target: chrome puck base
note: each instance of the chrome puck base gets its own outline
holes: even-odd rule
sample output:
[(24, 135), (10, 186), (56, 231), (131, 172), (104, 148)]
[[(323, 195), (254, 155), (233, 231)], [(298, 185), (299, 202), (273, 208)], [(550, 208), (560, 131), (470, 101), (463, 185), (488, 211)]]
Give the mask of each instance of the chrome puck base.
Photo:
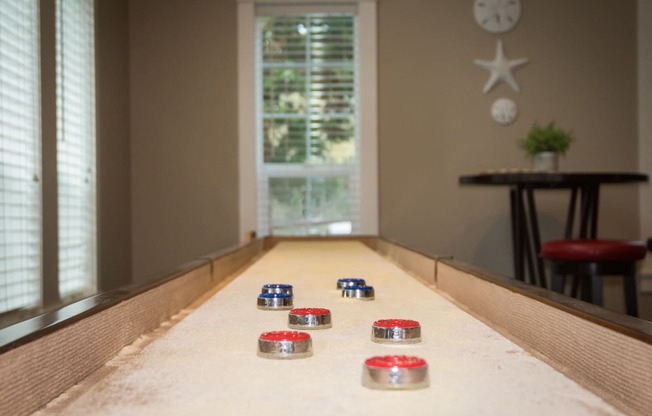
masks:
[(326, 329), (332, 327), (330, 310), (322, 308), (295, 308), (290, 311), (288, 319), (288, 327), (294, 329)]
[(352, 298), (360, 300), (375, 300), (375, 292), (373, 286), (357, 286), (355, 287), (344, 287), (342, 290), (342, 297), (347, 298)]
[(399, 319), (385, 319), (376, 321), (372, 326), (371, 340), (376, 343), (399, 344), (409, 344), (421, 342), (421, 328), (419, 322), (413, 320)]
[(296, 331), (273, 331), (260, 334), (258, 341), (258, 349), (257, 356), (270, 359), (293, 359), (306, 358), (312, 356), (312, 344), (310, 335), (304, 332)]
[(365, 286), (366, 284), (365, 280), (360, 278), (342, 278), (337, 280), (337, 289), (342, 289), (346, 287), (348, 287)]
[(280, 293), (263, 293), (258, 296), (257, 305), (258, 309), (265, 310), (287, 310), (292, 309), (293, 305), (293, 296), (288, 294)]
[(367, 388), (381, 390), (413, 390), (425, 388), (429, 386), (428, 368), (426, 361), (418, 357), (410, 356), (377, 356), (366, 360), (363, 367), (362, 380), (362, 385)]
[(293, 286), (288, 284), (266, 284), (262, 286), (261, 293), (271, 293), (286, 294), (293, 295)]

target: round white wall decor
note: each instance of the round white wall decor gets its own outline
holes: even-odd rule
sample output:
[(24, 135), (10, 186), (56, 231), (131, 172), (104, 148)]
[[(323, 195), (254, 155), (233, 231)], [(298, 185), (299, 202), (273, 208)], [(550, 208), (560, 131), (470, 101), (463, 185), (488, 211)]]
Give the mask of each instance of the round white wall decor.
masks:
[(514, 122), (518, 114), (518, 109), (516, 103), (512, 100), (508, 98), (499, 98), (491, 105), (491, 113), (492, 117), (498, 124), (503, 125), (508, 125)]
[(520, 0), (474, 0), (474, 16), (477, 23), (484, 29), (492, 33), (504, 33), (514, 28), (521, 16), (521, 4)]

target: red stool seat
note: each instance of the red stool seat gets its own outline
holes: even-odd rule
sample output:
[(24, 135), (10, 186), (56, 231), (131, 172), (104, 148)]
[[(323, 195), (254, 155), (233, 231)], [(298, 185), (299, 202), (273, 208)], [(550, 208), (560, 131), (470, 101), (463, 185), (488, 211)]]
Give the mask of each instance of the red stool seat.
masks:
[(566, 275), (573, 275), (571, 296), (577, 297), (581, 286), (581, 299), (602, 306), (602, 275), (623, 275), (626, 310), (629, 315), (638, 316), (636, 280), (636, 262), (646, 256), (647, 249), (643, 241), (617, 240), (557, 240), (544, 243), (541, 248), (540, 256), (550, 262), (552, 274), (550, 289), (564, 294)]
[(647, 249), (643, 241), (615, 240), (557, 240), (547, 242), (542, 245), (541, 256), (546, 259), (554, 261), (573, 261), (594, 262), (617, 261), (637, 261), (645, 257)]

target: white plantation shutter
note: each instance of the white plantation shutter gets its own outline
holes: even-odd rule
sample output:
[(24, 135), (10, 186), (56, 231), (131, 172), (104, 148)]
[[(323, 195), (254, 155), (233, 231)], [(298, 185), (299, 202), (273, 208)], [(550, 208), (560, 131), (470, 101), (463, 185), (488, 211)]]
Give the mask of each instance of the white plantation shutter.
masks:
[(57, 152), (59, 251), (59, 291), (62, 298), (75, 294), (94, 292), (96, 287), (96, 193), (95, 144), (95, 84), (94, 61), (94, 0), (57, 0), (56, 14), (57, 104)]
[(308, 13), (268, 6), (257, 9), (257, 113), (258, 231), (262, 234), (348, 234), (358, 232), (360, 225), (360, 167), (358, 119), (357, 15), (347, 11), (312, 12)]
[(38, 0), (0, 0), (0, 302), (0, 313), (22, 308), (28, 308), (40, 305), (41, 299), (41, 217), (40, 146), (39, 19)]

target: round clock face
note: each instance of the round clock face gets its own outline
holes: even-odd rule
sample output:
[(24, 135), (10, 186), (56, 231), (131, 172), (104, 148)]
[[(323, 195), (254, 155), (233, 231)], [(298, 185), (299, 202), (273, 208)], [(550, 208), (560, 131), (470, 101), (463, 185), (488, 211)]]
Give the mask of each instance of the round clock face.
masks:
[(476, 22), (483, 28), (488, 31), (494, 33), (503, 33), (509, 31), (516, 25), (520, 18), (521, 14), (521, 5), (520, 0), (474, 0), (474, 14)]
[(492, 104), (491, 111), (492, 118), (499, 124), (504, 125), (508, 125), (512, 123), (516, 119), (518, 112), (515, 102), (508, 98), (499, 98)]

